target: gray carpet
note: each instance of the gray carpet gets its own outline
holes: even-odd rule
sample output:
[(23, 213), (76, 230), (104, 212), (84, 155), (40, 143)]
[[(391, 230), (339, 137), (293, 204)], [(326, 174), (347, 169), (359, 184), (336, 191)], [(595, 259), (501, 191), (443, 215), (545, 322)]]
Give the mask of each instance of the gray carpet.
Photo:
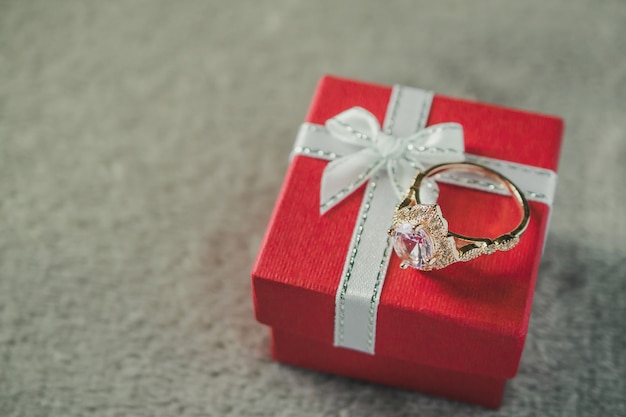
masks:
[[(431, 416), (626, 416), (626, 300), (626, 196), (626, 4), (622, 1), (441, 1), (437, 2), (327, 1), (19, 1), (0, 1), (0, 416)], [(537, 291), (520, 375), (508, 385), (502, 410), (495, 411), (278, 365), (268, 359), (268, 331), (253, 320), (249, 272), (287, 166), (287, 156), (316, 84), (323, 72), (386, 84), (400, 83), (429, 88), (445, 94), (560, 115), (567, 121), (558, 195)]]

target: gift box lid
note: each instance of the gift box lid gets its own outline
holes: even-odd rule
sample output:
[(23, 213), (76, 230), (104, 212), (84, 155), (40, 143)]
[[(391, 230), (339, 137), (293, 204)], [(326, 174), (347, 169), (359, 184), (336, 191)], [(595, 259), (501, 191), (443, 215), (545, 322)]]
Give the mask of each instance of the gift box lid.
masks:
[[(399, 269), (399, 258), (392, 256), (379, 302), (375, 354), (435, 367), (501, 378), (512, 378), (517, 372), (527, 331), (533, 295), (550, 209), (546, 204), (530, 201), (531, 222), (518, 246), (512, 250), (457, 263), (441, 270), (426, 272)], [(296, 155), (290, 164), (252, 273), (256, 317), (261, 323), (333, 345), (335, 306), (335, 298), (355, 222), (363, 196), (364, 186), (324, 215), (319, 212), (320, 181), (327, 161)], [(427, 124), (458, 122), (464, 127), (466, 153), (529, 165), (557, 171), (564, 122), (555, 117), (443, 96), (435, 94)], [(515, 225), (519, 216), (512, 199), (472, 189), (442, 184), (439, 202), (446, 217), (457, 232), (480, 236), (502, 233)], [(326, 76), (319, 82), (306, 122), (323, 125), (326, 120), (351, 107), (360, 106), (374, 114), (382, 125), (392, 88)]]

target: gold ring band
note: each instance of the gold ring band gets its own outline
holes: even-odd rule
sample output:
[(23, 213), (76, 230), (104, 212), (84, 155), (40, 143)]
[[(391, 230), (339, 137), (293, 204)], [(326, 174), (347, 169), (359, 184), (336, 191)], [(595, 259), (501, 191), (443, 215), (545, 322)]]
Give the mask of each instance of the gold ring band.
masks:
[[(496, 171), (478, 164), (467, 162), (438, 164), (418, 173), (405, 198), (397, 207), (393, 216), (393, 227), (389, 230), (396, 254), (402, 259), (401, 268), (413, 267), (425, 271), (442, 268), (459, 261), (467, 261), (482, 255), (509, 250), (516, 246), (530, 221), (530, 209), (528, 203), (521, 190), (510, 180)], [(522, 212), (521, 220), (514, 230), (492, 239), (485, 237), (471, 237), (449, 231), (447, 220), (443, 217), (439, 204), (421, 204), (419, 191), (425, 179), (447, 170), (461, 170), (478, 172), (505, 185), (516, 200)]]

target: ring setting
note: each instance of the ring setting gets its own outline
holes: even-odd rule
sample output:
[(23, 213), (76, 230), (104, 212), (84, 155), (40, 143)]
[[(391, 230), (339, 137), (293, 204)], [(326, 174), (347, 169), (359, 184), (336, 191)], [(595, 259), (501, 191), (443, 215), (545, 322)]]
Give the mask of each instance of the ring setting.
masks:
[[(394, 250), (401, 261), (400, 267), (404, 269), (411, 267), (423, 271), (440, 269), (460, 261), (468, 261), (483, 255), (489, 255), (499, 251), (508, 251), (516, 246), (529, 223), (530, 213), (528, 204), (522, 192), (509, 180), (497, 172), (477, 164), (465, 162), (435, 165), (427, 170), (418, 172), (413, 185), (409, 190), (406, 197), (398, 206), (394, 213), (392, 227), (389, 231), (393, 244)], [(438, 204), (421, 204), (419, 196), (419, 189), (424, 179), (449, 169), (479, 171), (483, 174), (506, 185), (519, 204), (522, 214), (520, 223), (513, 231), (494, 238), (464, 236), (450, 231), (447, 223)]]

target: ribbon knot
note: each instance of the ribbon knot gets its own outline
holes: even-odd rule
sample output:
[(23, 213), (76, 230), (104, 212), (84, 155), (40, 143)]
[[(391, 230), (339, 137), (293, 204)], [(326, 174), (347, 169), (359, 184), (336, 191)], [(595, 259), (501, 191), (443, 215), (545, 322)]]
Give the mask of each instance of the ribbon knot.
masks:
[[(354, 152), (338, 157), (328, 164), (323, 173), (321, 188), (320, 211), (323, 214), (342, 201), (370, 179), (378, 175), (391, 183), (399, 201), (408, 188), (417, 170), (422, 170), (431, 165), (447, 162), (459, 162), (464, 160), (464, 147), (462, 126), (457, 123), (443, 123), (427, 127), (407, 137), (395, 137), (383, 131), (376, 117), (363, 108), (353, 107), (328, 120), (326, 127), (331, 136), (353, 147)], [(421, 192), (422, 201), (435, 203), (438, 192), (436, 184), (431, 181)]]
[(376, 148), (385, 160), (396, 159), (400, 157), (405, 150), (406, 146), (403, 140), (397, 139), (392, 136), (381, 131), (375, 136), (374, 143)]

